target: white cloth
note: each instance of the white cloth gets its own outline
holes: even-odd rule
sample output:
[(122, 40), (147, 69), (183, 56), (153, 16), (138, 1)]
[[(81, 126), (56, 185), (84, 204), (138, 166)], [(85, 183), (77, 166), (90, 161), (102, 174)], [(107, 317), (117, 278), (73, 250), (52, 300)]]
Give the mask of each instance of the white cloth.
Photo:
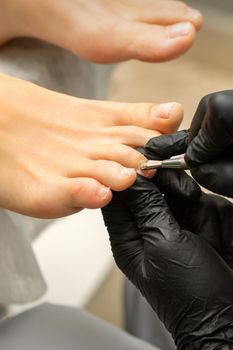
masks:
[(66, 307), (60, 305), (44, 304), (27, 311), (13, 318), (0, 322), (0, 350), (82, 350), (157, 350), (159, 349), (136, 338), (109, 324), (77, 308)]

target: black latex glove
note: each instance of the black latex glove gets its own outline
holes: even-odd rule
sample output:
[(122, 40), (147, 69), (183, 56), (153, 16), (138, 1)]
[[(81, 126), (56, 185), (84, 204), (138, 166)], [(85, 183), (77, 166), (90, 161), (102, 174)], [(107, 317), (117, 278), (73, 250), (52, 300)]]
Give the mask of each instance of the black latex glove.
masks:
[[(217, 250), (225, 261), (233, 268), (233, 204), (229, 201), (219, 196), (203, 193), (195, 181), (182, 170), (163, 169), (158, 171), (152, 180), (163, 194), (166, 201), (179, 224), (200, 235)], [(187, 146), (187, 139), (190, 134), (186, 131), (180, 131), (174, 134), (161, 136), (153, 138), (148, 142), (143, 151), (146, 157), (154, 159), (165, 159), (175, 155), (184, 153)]]
[(191, 172), (194, 178), (202, 185), (212, 191), (226, 196), (233, 197), (233, 90), (229, 90), (215, 93), (205, 96), (201, 101), (194, 116), (191, 126), (189, 144), (185, 158), (188, 165), (192, 168)]
[[(139, 176), (133, 187), (119, 194), (114, 194), (114, 199), (103, 211), (105, 222), (109, 232), (113, 253), (117, 264), (128, 277), (140, 290), (152, 306), (173, 336), (179, 349), (233, 349), (233, 272), (216, 251), (201, 236), (207, 234), (210, 229), (212, 237), (219, 236), (219, 227), (210, 219), (216, 216), (216, 208), (213, 201), (204, 214), (209, 223), (209, 229), (203, 231), (197, 217), (190, 221), (181, 217), (180, 224), (176, 221), (158, 188), (149, 180)], [(179, 189), (179, 179), (184, 179), (184, 175), (175, 176), (174, 187)], [(170, 184), (162, 183), (162, 170), (158, 175), (165, 193)], [(205, 198), (199, 193), (194, 201), (202, 201), (205, 211)], [(171, 179), (169, 172), (166, 171), (166, 178)], [(179, 220), (180, 212), (176, 216)], [(228, 229), (232, 230), (230, 223)], [(188, 180), (185, 175), (186, 185)]]
[(186, 222), (185, 229), (179, 225), (170, 211), (162, 195), (152, 182), (139, 176), (134, 186), (119, 195), (114, 195), (114, 199), (110, 205), (102, 210), (110, 237), (114, 257), (118, 266), (146, 298), (167, 328), (171, 332), (179, 350), (196, 349), (233, 349), (233, 272), (216, 251), (198, 235), (189, 231)]

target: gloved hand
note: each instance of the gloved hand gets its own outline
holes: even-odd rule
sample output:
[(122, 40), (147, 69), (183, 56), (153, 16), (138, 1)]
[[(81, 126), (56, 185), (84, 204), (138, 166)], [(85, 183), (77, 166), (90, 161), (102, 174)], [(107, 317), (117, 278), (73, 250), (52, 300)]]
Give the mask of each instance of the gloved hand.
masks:
[[(224, 260), (233, 268), (233, 204), (227, 200), (217, 195), (203, 193), (196, 182), (182, 170), (162, 169), (157, 171), (156, 175), (152, 180), (162, 193), (175, 218), (182, 227), (186, 227), (194, 233), (201, 236), (218, 251)], [(187, 145), (187, 141), (189, 134), (187, 131), (180, 131), (175, 134), (152, 138), (146, 145), (143, 151), (144, 155), (148, 158), (157, 159), (165, 159), (175, 155), (184, 153)]]
[[(175, 175), (174, 171), (161, 170), (156, 176), (160, 186), (167, 197), (166, 189), (171, 188), (171, 183), (174, 179), (174, 189), (173, 194), (180, 192), (182, 198), (182, 188), (190, 188), (193, 195), (191, 205), (198, 202), (202, 204), (195, 207), (208, 220), (207, 229), (200, 224), (197, 213), (192, 217), (183, 219), (179, 210), (175, 214), (178, 220), (172, 214), (162, 194), (152, 181), (139, 176), (134, 186), (122, 193), (114, 194), (114, 200), (103, 210), (104, 220), (109, 232), (113, 253), (117, 264), (127, 276), (136, 286), (146, 298), (173, 336), (179, 350), (194, 349), (233, 349), (233, 272), (216, 250), (224, 240), (219, 232), (223, 228), (221, 220), (212, 221), (211, 218), (217, 218), (216, 213), (223, 213), (229, 202), (221, 198), (221, 203), (201, 195), (200, 191), (196, 189), (192, 179), (188, 179), (185, 175)], [(156, 140), (160, 152), (164, 149), (163, 158), (172, 155), (170, 146), (165, 151), (164, 140), (168, 136), (162, 136)], [(227, 218), (229, 223), (224, 223), (224, 228), (233, 233), (233, 210), (230, 205)], [(213, 237), (219, 237), (213, 244), (215, 248), (205, 241), (206, 235), (211, 243)], [(170, 179), (167, 186), (162, 180), (162, 171), (166, 174), (166, 179)], [(179, 141), (173, 146), (179, 149)], [(208, 207), (204, 204), (208, 202)], [(169, 175), (173, 173), (174, 177)]]
[(194, 178), (202, 185), (212, 191), (226, 196), (233, 197), (233, 115), (233, 90), (214, 93), (206, 96), (201, 100), (193, 119), (190, 130), (189, 146), (187, 150), (185, 159), (188, 165), (192, 168), (191, 172)]

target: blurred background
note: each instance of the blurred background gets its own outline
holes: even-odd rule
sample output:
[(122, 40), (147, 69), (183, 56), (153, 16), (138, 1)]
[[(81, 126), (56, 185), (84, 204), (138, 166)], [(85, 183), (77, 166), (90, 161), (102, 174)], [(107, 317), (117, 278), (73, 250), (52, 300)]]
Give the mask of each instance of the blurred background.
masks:
[[(185, 115), (182, 128), (188, 128), (193, 115), (199, 101), (204, 95), (214, 91), (233, 88), (233, 70), (232, 66), (233, 52), (233, 0), (196, 0), (187, 2), (201, 10), (205, 18), (205, 23), (193, 48), (184, 56), (172, 62), (157, 64), (150, 64), (133, 61), (121, 64), (116, 67), (113, 74), (109, 90), (109, 99), (113, 100), (133, 102), (141, 102), (145, 101), (158, 103), (176, 101), (183, 104), (185, 111)], [(92, 313), (118, 326), (123, 327), (122, 309), (122, 275), (114, 266), (107, 235), (99, 211), (86, 211), (57, 222), (47, 228), (34, 242), (34, 249), (47, 282), (49, 288), (45, 299), (57, 303), (83, 307)]]

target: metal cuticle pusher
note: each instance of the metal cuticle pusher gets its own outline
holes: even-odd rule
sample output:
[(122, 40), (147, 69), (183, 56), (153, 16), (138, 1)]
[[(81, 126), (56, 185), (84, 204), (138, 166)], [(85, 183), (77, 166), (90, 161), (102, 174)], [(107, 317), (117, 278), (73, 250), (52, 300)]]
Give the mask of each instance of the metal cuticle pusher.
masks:
[(163, 160), (148, 160), (143, 162), (140, 167), (140, 170), (145, 170), (160, 169), (164, 168), (173, 169), (189, 169), (189, 168), (185, 161), (184, 156), (185, 155), (178, 155), (180, 156), (175, 156), (169, 159)]

